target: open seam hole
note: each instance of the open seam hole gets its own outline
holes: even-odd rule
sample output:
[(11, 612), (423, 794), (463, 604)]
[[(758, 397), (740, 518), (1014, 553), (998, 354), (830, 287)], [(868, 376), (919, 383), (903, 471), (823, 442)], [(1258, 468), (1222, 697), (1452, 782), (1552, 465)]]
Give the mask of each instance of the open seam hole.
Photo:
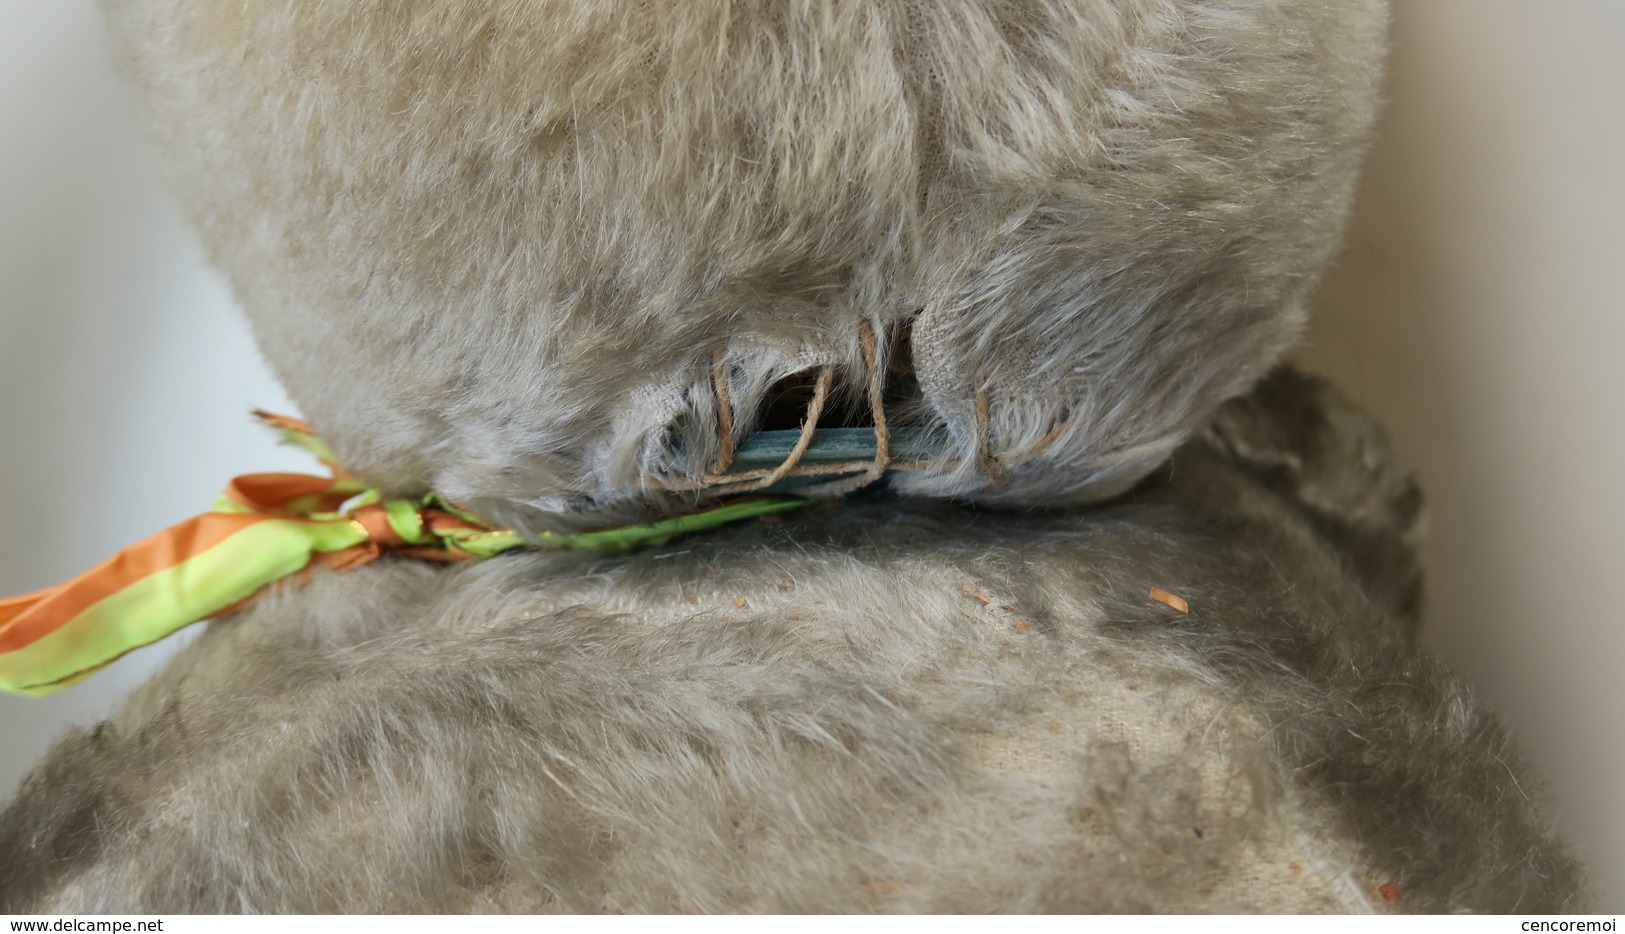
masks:
[[(890, 465), (916, 470), (923, 462), (894, 460), (891, 432), (899, 412), (918, 411), (919, 383), (913, 371), (910, 319), (889, 323), (881, 341), (869, 321), (859, 322), (858, 335), (862, 364), (860, 373), (843, 372), (830, 365), (807, 367), (779, 378), (763, 393), (756, 418), (742, 417), (734, 394), (736, 370), (727, 362), (725, 349), (713, 356), (710, 377), (715, 403), (716, 454), (705, 476), (663, 488), (674, 489), (713, 489), (718, 492), (739, 493), (767, 488), (787, 476), (814, 476), (859, 473), (850, 480), (852, 490), (876, 481)], [(818, 431), (825, 430), (867, 430), (873, 433), (868, 454), (835, 462), (800, 463)], [(769, 444), (782, 445), (795, 438), (784, 459), (775, 465), (737, 463), (742, 447), (761, 434), (782, 436)], [(750, 438), (736, 437), (742, 425), (751, 425)], [(751, 459), (760, 462), (760, 450)], [(833, 444), (853, 444), (850, 439)]]
[[(919, 382), (914, 372), (911, 343), (911, 320), (901, 320), (886, 326), (886, 340), (877, 348), (880, 358), (871, 363), (866, 359), (866, 371), (877, 365), (882, 373), (880, 406), (887, 421), (894, 421), (896, 412), (913, 407), (920, 399)], [(816, 391), (822, 367), (810, 367), (777, 380), (765, 394), (760, 419), (755, 422), (756, 431), (795, 431), (801, 428)], [(837, 371), (837, 383), (832, 386), (818, 422), (818, 428), (876, 428), (876, 420), (870, 380), (874, 374), (867, 371), (858, 385), (842, 385)], [(741, 420), (728, 411), (728, 428)]]

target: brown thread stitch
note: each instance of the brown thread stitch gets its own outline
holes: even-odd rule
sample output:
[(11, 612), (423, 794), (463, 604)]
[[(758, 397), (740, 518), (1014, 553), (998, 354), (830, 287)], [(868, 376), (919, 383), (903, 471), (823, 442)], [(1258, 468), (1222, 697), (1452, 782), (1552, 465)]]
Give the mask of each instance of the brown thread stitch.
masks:
[(1060, 438), (1063, 433), (1073, 426), (1081, 416), (1082, 412), (1071, 412), (1055, 424), (1046, 435), (1008, 459), (1006, 466), (1011, 467), (1017, 466), (1042, 454)]
[(885, 470), (889, 462), (889, 442), (890, 436), (884, 409), (884, 391), (885, 375), (880, 364), (877, 344), (873, 329), (867, 319), (860, 322), (859, 334), (860, 344), (866, 373), (876, 440), (876, 456), (866, 483), (874, 482)]
[(809, 495), (834, 497), (846, 495), (876, 482), (892, 464), (889, 454), (890, 433), (887, 424), (884, 403), (886, 373), (883, 369), (874, 330), (866, 318), (859, 323), (859, 340), (865, 372), (876, 443), (875, 456), (861, 475), (813, 487), (805, 491)]
[(812, 398), (808, 405), (798, 441), (784, 461), (765, 477), (744, 486), (739, 492), (747, 492), (766, 488), (771, 486), (790, 473), (805, 452), (811, 441), (833, 380), (833, 368), (825, 365), (819, 371)]
[(990, 403), (988, 387), (986, 381), (978, 377), (978, 387), (975, 394), (975, 411), (977, 438), (977, 455), (979, 465), (992, 486), (1002, 485), (1008, 475), (1004, 466), (993, 454), (991, 449), (990, 426)]
[(713, 475), (725, 474), (735, 455), (735, 444), (733, 436), (733, 411), (730, 392), (728, 387), (727, 370), (725, 363), (726, 349), (719, 349), (715, 355), (712, 375), (716, 406), (718, 413), (718, 424), (719, 444), (717, 457), (711, 471)]
[[(674, 491), (717, 490), (722, 493), (730, 494), (758, 488), (753, 483), (769, 477), (781, 469), (781, 467), (759, 469), (725, 476), (704, 476), (695, 481), (667, 483), (654, 480), (652, 484), (655, 488)], [(797, 466), (789, 473), (798, 476), (819, 476), (848, 473), (865, 469), (873, 463), (865, 460), (802, 466)], [(915, 469), (930, 466), (922, 462)]]

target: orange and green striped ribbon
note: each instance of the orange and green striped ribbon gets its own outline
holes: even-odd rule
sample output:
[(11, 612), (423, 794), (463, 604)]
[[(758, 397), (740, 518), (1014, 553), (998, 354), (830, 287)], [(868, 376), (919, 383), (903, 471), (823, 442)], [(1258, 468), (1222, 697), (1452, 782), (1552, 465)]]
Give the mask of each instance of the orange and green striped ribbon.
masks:
[(236, 478), (211, 510), (125, 549), (80, 577), (43, 590), (0, 601), (0, 691), (39, 696), (74, 684), (128, 652), (157, 641), (193, 623), (242, 608), (279, 581), (298, 580), (315, 568), (341, 570), (359, 567), (387, 552), (436, 561), (486, 558), (517, 548), (621, 551), (661, 544), (676, 536), (749, 518), (799, 508), (811, 500), (787, 497), (752, 497), (650, 523), (572, 533), (541, 533), (530, 537), (490, 527), (435, 494), (392, 500), (336, 467), (331, 451), (302, 421), (258, 412), (256, 416), (283, 433), (284, 439), (315, 454), (333, 471), (330, 477), (285, 473), (252, 474)]

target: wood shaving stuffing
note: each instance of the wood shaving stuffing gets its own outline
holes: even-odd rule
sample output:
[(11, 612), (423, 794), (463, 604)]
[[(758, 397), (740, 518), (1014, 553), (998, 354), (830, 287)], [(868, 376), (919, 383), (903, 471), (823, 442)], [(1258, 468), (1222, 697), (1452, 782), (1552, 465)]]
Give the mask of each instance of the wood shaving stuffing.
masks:
[(1189, 605), (1184, 599), (1162, 588), (1154, 587), (1148, 592), (1151, 599), (1164, 604), (1181, 613), (1189, 613)]
[(1399, 886), (1394, 882), (1388, 882), (1379, 887), (1379, 892), (1382, 898), (1388, 902), (1394, 902), (1400, 900), (1402, 896)]
[(686, 601), (692, 605), (697, 605), (701, 602), (697, 595), (689, 595)]
[(1019, 634), (1027, 634), (1032, 632), (1032, 627), (1025, 621), (1019, 617), (1014, 617), (1011, 624), (1011, 628)]
[(735, 601), (735, 606), (739, 608), (744, 608), (747, 606), (747, 602), (745, 598), (741, 596), (736, 596)]
[(983, 604), (984, 606), (991, 605), (992, 599), (989, 594), (971, 582), (964, 582), (960, 584), (961, 592)]

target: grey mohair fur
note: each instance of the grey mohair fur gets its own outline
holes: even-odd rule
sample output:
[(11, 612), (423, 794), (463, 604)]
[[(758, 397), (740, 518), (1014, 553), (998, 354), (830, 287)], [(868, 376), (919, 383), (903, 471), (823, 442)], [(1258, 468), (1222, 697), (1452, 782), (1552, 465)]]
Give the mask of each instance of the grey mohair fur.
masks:
[(103, 0), (124, 66), (177, 193), (244, 305), (271, 366), (347, 467), (397, 493), (435, 489), (505, 523), (526, 529), (591, 524), (667, 508), (718, 453), (711, 366), (722, 353), (743, 436), (779, 378), (825, 363), (837, 367), (847, 396), (861, 396), (860, 321), (887, 341), (909, 322), (917, 390), (893, 415), (940, 438), (942, 457), (902, 485), (911, 493), (1018, 506), (1098, 500), (1132, 486), (1205, 421), (1218, 403), (1247, 389), (1298, 335), (1306, 296), (1339, 244), (1378, 95), (1387, 11), (1383, 0), (872, 0), (868, 2), (531, 0)]
[(1386, 10), (1376, 0), (1175, 0), (565, 3), (536, 0), (103, 0), (140, 106), (206, 245), (243, 300), (267, 357), (342, 463), (395, 494), (434, 490), (521, 530), (591, 524), (682, 506), (720, 448), (717, 373), (745, 437), (787, 377), (827, 365), (854, 406), (869, 374), (862, 335), (880, 341), (893, 423), (935, 434), (941, 458), (842, 500), (616, 557), (525, 552), (452, 568), (392, 559), (278, 592), (206, 631), (111, 720), (63, 738), (0, 818), (0, 912), (347, 911), (1163, 911), (1568, 910), (1580, 901), (1580, 871), (1538, 810), (1539, 785), (1469, 689), (1416, 648), (1420, 577), (1411, 538), (1420, 498), (1374, 427), (1322, 384), (1283, 370), (1255, 386), (1302, 324), (1304, 296), (1336, 248), (1376, 100)]
[[(1577, 907), (1581, 873), (1532, 803), (1540, 788), (1471, 691), (1414, 646), (1419, 575), (1409, 538), (1420, 500), (1373, 427), (1320, 383), (1285, 371), (1220, 411), (1214, 424), (1129, 495), (1099, 507), (1020, 515), (871, 495), (618, 558), (526, 553), (448, 569), (395, 560), (318, 579), (211, 627), (115, 718), (63, 739), (0, 820), (0, 912), (343, 911), (1037, 911), (1564, 911)], [(1188, 614), (1149, 598), (1155, 586), (1188, 600)]]

